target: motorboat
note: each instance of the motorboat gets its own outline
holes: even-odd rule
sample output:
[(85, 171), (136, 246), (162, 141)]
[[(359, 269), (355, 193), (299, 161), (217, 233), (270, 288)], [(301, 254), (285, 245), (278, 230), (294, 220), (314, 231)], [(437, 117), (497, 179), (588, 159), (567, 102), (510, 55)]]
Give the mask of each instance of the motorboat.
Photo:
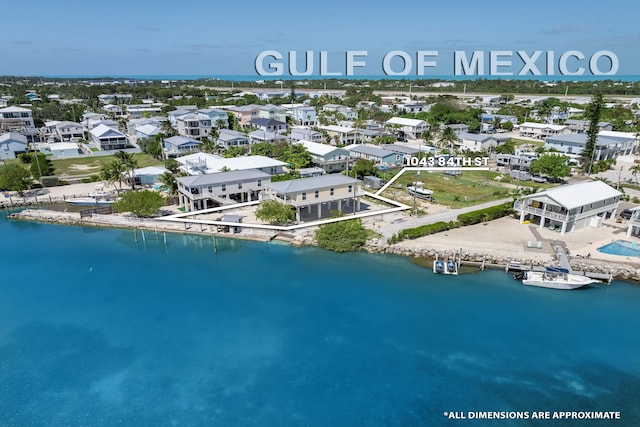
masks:
[(566, 269), (548, 267), (543, 271), (524, 271), (514, 275), (514, 279), (522, 281), (524, 285), (566, 290), (577, 289), (590, 284), (599, 282), (600, 281), (582, 275), (572, 274)]
[(415, 185), (407, 186), (407, 191), (409, 195), (414, 196), (421, 199), (427, 200), (431, 200), (432, 198), (433, 191), (428, 189), (423, 188), (419, 183), (412, 183)]
[(81, 197), (77, 198), (67, 199), (66, 202), (72, 205), (81, 206), (109, 206), (116, 202), (116, 200), (110, 199), (103, 199), (95, 197)]

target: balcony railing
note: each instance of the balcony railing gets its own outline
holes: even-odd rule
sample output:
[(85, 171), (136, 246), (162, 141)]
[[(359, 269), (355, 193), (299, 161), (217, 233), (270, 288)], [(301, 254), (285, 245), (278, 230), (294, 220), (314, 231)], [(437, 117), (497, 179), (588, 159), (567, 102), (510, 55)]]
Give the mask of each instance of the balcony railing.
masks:
[[(298, 200), (286, 199), (286, 205), (287, 204), (296, 207), (303, 207), (316, 204), (344, 200), (352, 199), (355, 197), (360, 197), (365, 195), (364, 191), (360, 189), (356, 189), (354, 193), (343, 194), (320, 198), (315, 198), (313, 193), (307, 193), (307, 200)], [(268, 191), (265, 191), (262, 196), (263, 200), (277, 200), (281, 202), (285, 202), (283, 198), (276, 194)]]

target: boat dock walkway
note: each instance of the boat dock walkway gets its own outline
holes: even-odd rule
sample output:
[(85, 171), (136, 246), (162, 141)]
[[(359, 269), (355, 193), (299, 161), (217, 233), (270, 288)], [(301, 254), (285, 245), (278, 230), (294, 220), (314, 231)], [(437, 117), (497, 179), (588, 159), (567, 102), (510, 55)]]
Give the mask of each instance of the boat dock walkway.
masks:
[[(468, 261), (462, 260), (462, 248), (459, 252), (457, 262), (458, 266), (463, 266), (476, 267), (481, 270), (488, 269), (503, 269), (507, 272), (521, 272), (526, 271), (545, 272), (547, 267), (532, 264), (525, 264), (517, 262), (509, 262), (506, 264), (497, 264), (484, 261), (479, 262), (475, 261)], [(613, 277), (611, 273), (604, 273), (584, 271), (572, 270), (570, 263), (570, 258), (567, 253), (566, 248), (561, 245), (555, 245), (554, 250), (557, 260), (556, 268), (560, 268), (568, 270), (571, 274), (582, 275), (602, 282), (606, 285), (611, 283)]]

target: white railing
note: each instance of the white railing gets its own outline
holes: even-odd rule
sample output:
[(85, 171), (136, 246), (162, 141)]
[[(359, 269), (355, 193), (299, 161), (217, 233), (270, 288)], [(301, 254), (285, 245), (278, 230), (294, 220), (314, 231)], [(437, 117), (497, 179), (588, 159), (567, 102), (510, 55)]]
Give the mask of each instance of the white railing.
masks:
[(523, 211), (526, 213), (533, 214), (539, 216), (543, 216), (548, 219), (552, 219), (562, 221), (575, 219), (575, 215), (568, 215), (533, 207), (529, 205), (526, 205), (521, 202), (516, 202), (514, 205), (514, 209), (519, 211)]

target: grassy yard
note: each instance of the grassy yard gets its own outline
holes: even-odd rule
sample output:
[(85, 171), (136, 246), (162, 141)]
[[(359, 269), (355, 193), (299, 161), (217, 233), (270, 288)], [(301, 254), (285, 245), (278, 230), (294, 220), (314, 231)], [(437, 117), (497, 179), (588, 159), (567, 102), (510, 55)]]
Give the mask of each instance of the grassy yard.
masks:
[[(424, 188), (433, 190), (433, 202), (455, 208), (464, 207), (499, 199), (510, 197), (517, 184), (507, 175), (490, 171), (463, 171), (461, 175), (454, 176), (439, 172), (430, 172), (422, 171), (418, 176), (413, 172), (407, 172), (394, 182), (393, 187), (399, 184), (404, 188), (415, 181), (422, 182)], [(541, 184), (530, 182), (520, 182), (520, 187), (549, 188), (552, 184)], [(382, 195), (393, 198), (393, 193), (397, 194), (398, 189), (389, 188)], [(494, 180), (499, 175), (503, 176), (501, 181)]]
[[(64, 175), (75, 175), (96, 174), (100, 172), (102, 166), (114, 160), (115, 156), (105, 156), (88, 157), (52, 160), (55, 175), (59, 176)], [(150, 166), (160, 165), (163, 162), (143, 153), (137, 153), (133, 155), (140, 168)]]

